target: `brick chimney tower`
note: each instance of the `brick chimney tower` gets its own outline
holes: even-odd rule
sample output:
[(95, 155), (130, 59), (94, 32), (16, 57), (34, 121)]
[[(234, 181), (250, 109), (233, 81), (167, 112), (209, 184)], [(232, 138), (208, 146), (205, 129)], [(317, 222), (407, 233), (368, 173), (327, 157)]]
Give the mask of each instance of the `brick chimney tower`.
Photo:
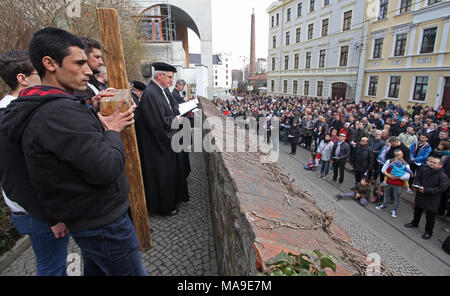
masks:
[(250, 55), (250, 69), (249, 77), (253, 77), (252, 78), (256, 76), (256, 65), (255, 46), (255, 19), (254, 8), (252, 13), (251, 20), (251, 36)]

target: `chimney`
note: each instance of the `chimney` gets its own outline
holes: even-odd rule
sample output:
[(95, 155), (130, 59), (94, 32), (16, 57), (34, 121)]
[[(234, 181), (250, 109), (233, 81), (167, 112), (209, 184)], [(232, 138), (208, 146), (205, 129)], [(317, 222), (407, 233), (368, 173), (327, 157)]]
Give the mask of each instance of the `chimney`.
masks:
[(255, 77), (256, 75), (256, 66), (255, 47), (255, 19), (254, 8), (252, 13), (251, 20), (251, 36), (250, 55), (250, 71), (249, 76), (251, 77)]

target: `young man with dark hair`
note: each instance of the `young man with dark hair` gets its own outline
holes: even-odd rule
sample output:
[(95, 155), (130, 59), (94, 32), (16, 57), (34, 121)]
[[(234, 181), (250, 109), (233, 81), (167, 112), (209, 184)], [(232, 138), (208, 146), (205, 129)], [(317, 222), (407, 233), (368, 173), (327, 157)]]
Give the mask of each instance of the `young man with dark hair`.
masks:
[(87, 57), (87, 63), (92, 72), (93, 73), (89, 76), (89, 80), (85, 91), (75, 91), (75, 95), (82, 98), (86, 99), (88, 103), (92, 105), (97, 110), (97, 104), (103, 96), (110, 96), (106, 91), (105, 85), (95, 78), (96, 75), (101, 73), (104, 66), (101, 49), (102, 50), (101, 44), (96, 40), (90, 38), (82, 37), (78, 39), (80, 39), (84, 45), (84, 51)]
[(146, 271), (142, 264), (137, 237), (127, 212), (129, 205), (128, 195), (129, 185), (124, 171), (125, 161), (125, 150), (119, 134), (124, 128), (134, 123), (133, 114), (135, 106), (123, 113), (119, 113), (121, 106), (109, 118), (98, 115), (86, 106), (86, 101), (73, 96), (74, 91), (84, 91), (92, 72), (87, 63), (87, 57), (84, 51), (84, 45), (79, 38), (63, 30), (55, 28), (44, 28), (34, 34), (30, 42), (29, 50), (32, 63), (42, 78), (42, 85), (23, 90), (19, 99), (8, 106), (1, 124), (1, 129), (10, 142), (22, 145), (32, 184), (36, 191), (46, 213), (55, 221), (64, 222), (81, 250), (83, 258), (85, 275), (147, 275)]
[[(28, 234), (36, 257), (37, 276), (66, 276), (67, 247), (69, 239), (67, 227), (62, 223), (52, 222), (51, 218), (46, 214), (31, 184), (22, 149), (19, 145), (10, 144), (0, 132), (0, 183), (3, 188), (3, 195), (6, 204), (11, 210), (11, 220), (21, 235)], [(24, 89), (41, 83), (40, 77), (32, 65), (27, 51), (21, 50), (7, 52), (0, 56), (0, 76), (11, 89), (11, 93), (0, 101), (0, 119), (2, 118), (6, 108), (18, 95)]]

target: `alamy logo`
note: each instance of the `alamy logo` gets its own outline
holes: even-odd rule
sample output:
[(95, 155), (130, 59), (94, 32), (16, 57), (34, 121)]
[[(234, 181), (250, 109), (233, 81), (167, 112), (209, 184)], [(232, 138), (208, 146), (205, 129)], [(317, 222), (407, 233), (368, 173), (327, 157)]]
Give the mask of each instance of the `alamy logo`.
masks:
[(67, 267), (66, 272), (68, 276), (81, 276), (81, 257), (79, 254), (75, 253), (72, 253), (67, 256)]
[(372, 253), (368, 255), (366, 261), (368, 261), (371, 263), (367, 266), (366, 271), (366, 276), (380, 276), (381, 274), (381, 258), (379, 254), (375, 253)]

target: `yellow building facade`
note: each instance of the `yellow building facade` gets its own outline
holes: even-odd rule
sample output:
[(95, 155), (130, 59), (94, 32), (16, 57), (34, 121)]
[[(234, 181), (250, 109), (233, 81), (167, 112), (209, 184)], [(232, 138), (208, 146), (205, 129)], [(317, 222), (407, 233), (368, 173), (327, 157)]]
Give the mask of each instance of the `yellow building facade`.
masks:
[(363, 40), (365, 48), (364, 71), (361, 91), (361, 99), (365, 101), (391, 101), (404, 107), (417, 103), (436, 108), (441, 105), (450, 110), (450, 0), (367, 0)]

